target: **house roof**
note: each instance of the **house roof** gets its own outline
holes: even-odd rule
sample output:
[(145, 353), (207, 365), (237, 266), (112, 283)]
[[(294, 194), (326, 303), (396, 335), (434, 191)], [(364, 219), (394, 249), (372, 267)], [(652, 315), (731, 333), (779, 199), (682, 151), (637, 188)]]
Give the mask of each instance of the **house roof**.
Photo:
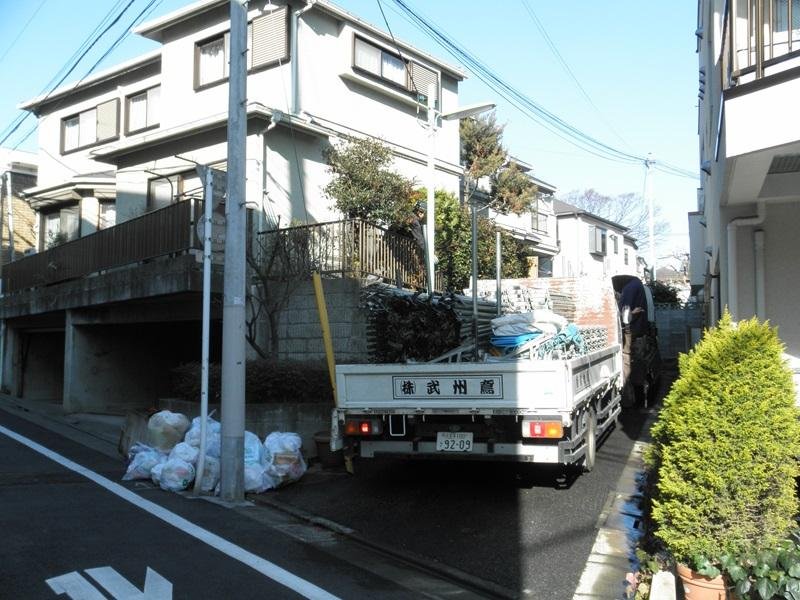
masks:
[(44, 104), (56, 101), (79, 89), (85, 89), (97, 85), (159, 61), (161, 57), (161, 50), (157, 49), (134, 58), (75, 82), (63, 86), (49, 93), (41, 95), (19, 104), (18, 109), (35, 112)]
[[(462, 70), (443, 61), (407, 43), (397, 39), (372, 24), (326, 0), (310, 0), (310, 5), (347, 22), (353, 23), (388, 42), (421, 57), (456, 79), (461, 80), (466, 79), (466, 73)], [(200, 0), (182, 8), (142, 24), (134, 29), (135, 33), (156, 41), (162, 41), (162, 34), (166, 29), (206, 12), (228, 4), (230, 0)]]
[(601, 222), (613, 227), (620, 229), (623, 233), (629, 231), (629, 228), (621, 224), (599, 216), (592, 213), (586, 210), (556, 199), (553, 202), (553, 208), (556, 218), (573, 216), (576, 217), (585, 216)]
[(37, 186), (25, 189), (22, 193), (33, 209), (37, 210), (69, 201), (80, 200), (83, 191), (90, 190), (100, 199), (113, 199), (116, 195), (116, 179), (113, 171), (81, 175), (77, 175), (66, 181), (53, 185)]
[(549, 194), (555, 194), (558, 188), (554, 185), (546, 182), (536, 177), (532, 173), (533, 169), (532, 165), (514, 156), (509, 156), (509, 161), (517, 165), (523, 172), (527, 174), (532, 181), (536, 184), (540, 191)]

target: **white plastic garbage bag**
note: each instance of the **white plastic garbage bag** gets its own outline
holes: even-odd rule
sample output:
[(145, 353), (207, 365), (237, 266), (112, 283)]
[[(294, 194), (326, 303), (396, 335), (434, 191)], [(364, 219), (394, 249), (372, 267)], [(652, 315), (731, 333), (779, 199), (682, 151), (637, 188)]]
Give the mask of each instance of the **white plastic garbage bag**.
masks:
[(160, 485), (161, 474), (166, 460), (157, 464), (151, 469), (151, 479), (154, 484)]
[(195, 466), (196, 464), (199, 453), (199, 449), (185, 442), (180, 442), (174, 446), (169, 455), (169, 459), (177, 458)]
[(214, 457), (206, 455), (204, 461), (203, 471), (200, 477), (200, 491), (204, 493), (210, 493), (215, 489), (219, 481), (220, 471), (220, 463), (218, 459)]
[(259, 463), (246, 463), (244, 467), (244, 486), (246, 492), (262, 493), (267, 490), (277, 487), (278, 482), (268, 473), (266, 468)]
[(185, 434), (189, 427), (189, 421), (185, 415), (165, 410), (153, 415), (148, 422), (148, 431), (150, 443), (153, 447), (163, 452), (168, 452), (179, 442), (183, 440)]
[(276, 487), (299, 479), (305, 472), (307, 468), (301, 452), (302, 439), (297, 433), (285, 432), (272, 432), (264, 440), (265, 455), (264, 462), (267, 474), (275, 481)]
[(219, 432), (207, 435), (206, 455), (211, 456), (218, 459), (221, 457), (221, 436)]
[(258, 436), (249, 431), (245, 431), (244, 438), (244, 463), (255, 463), (262, 464), (264, 456), (264, 449)]
[(190, 464), (177, 458), (173, 458), (165, 462), (161, 471), (159, 484), (161, 488), (167, 491), (181, 491), (187, 489), (194, 479), (195, 475), (195, 468)]
[[(199, 447), (201, 438), (201, 417), (196, 417), (191, 421), (191, 426), (187, 432), (184, 441), (195, 447)], [(208, 445), (208, 441), (214, 434), (219, 435), (221, 430), (221, 423), (210, 417), (207, 417), (206, 428), (207, 445)]]
[(153, 448), (141, 443), (137, 442), (131, 448), (128, 455), (130, 462), (126, 471), (122, 478), (124, 480), (130, 480), (149, 479), (151, 476), (151, 469), (157, 465), (166, 461), (166, 455)]

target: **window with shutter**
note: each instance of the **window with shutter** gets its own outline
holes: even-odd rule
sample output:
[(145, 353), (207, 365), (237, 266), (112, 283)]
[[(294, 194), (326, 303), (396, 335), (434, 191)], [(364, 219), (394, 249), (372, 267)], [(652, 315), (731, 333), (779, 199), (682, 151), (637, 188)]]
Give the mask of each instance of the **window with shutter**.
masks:
[(378, 78), (384, 82), (409, 91), (413, 91), (409, 79), (409, 71), (410, 65), (401, 57), (391, 52), (385, 50), (359, 37), (354, 37), (353, 66)]
[(119, 131), (119, 99), (113, 99), (62, 120), (62, 153), (74, 151), (117, 138)]
[(249, 56), (249, 67), (253, 69), (266, 66), (279, 61), (287, 60), (289, 56), (288, 39), (288, 12), (287, 7), (283, 7), (268, 14), (254, 19), (250, 25), (249, 30), (250, 51)]
[(118, 136), (118, 99), (112, 100), (98, 105), (96, 114), (97, 120), (96, 137), (96, 141), (104, 141)]
[(409, 89), (418, 95), (424, 97), (426, 102), (430, 84), (434, 85), (434, 102), (438, 102), (439, 85), (438, 84), (438, 74), (434, 71), (414, 62), (410, 62), (410, 74)]

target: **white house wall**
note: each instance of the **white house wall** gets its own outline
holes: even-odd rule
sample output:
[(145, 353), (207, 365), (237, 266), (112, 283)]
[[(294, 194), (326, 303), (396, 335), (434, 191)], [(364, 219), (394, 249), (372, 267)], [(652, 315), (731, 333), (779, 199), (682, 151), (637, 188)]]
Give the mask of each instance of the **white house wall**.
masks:
[[(113, 170), (115, 166), (94, 160), (92, 152), (147, 138), (217, 116), (224, 120), (228, 105), (228, 85), (224, 82), (195, 91), (195, 44), (229, 29), (228, 10), (213, 10), (199, 19), (192, 19), (164, 31), (160, 57), (155, 64), (75, 93), (44, 109), (51, 112), (40, 118), (39, 138), (42, 149), (39, 186), (58, 185), (77, 175)], [(321, 9), (311, 9), (300, 18), (298, 49), (300, 116), (338, 135), (368, 135), (383, 139), (394, 150), (394, 168), (421, 186), (427, 185), (428, 174), (426, 164), (428, 145), (425, 110), (415, 106), (410, 96), (356, 73), (352, 67), (353, 37), (355, 33), (391, 51), (393, 47), (353, 23), (343, 23)], [(340, 218), (320, 191), (329, 179), (322, 151), (328, 142), (323, 136), (314, 137), (296, 130), (292, 136), (284, 123), (268, 133), (268, 190), (271, 208), (284, 225), (294, 221), (324, 221)], [(147, 183), (154, 173), (165, 174), (193, 167), (190, 163), (167, 157), (164, 148), (154, 151), (147, 150), (123, 157), (117, 177), (117, 218), (120, 223), (146, 211)], [(119, 140), (61, 155), (61, 120), (113, 98), (119, 99)], [(288, 62), (251, 73), (247, 82), (247, 102), (262, 104), (267, 110), (291, 111), (291, 56)], [(434, 186), (457, 194), (459, 189), (459, 138), (457, 121), (442, 121), (436, 133), (437, 167)], [(126, 96), (160, 85), (159, 127), (141, 134), (125, 135)], [(263, 141), (251, 135), (247, 145), (248, 201), (261, 204), (262, 189), (261, 170)], [(454, 110), (458, 104), (458, 80), (427, 61), (404, 50), (403, 54), (440, 73), (443, 110)], [(180, 153), (201, 163), (225, 160), (226, 149), (215, 141), (206, 147)], [(170, 148), (197, 148), (196, 139), (192, 145), (180, 143)], [(250, 19), (260, 14), (257, 7), (249, 11)], [(160, 61), (160, 75), (152, 75)], [(295, 166), (295, 154), (301, 163)]]

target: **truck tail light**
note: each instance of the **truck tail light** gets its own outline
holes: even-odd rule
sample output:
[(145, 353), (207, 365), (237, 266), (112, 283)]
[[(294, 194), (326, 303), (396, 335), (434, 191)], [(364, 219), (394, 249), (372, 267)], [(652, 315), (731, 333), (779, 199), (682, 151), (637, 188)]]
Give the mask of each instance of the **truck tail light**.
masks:
[(559, 439), (563, 437), (563, 426), (561, 422), (557, 421), (523, 421), (522, 426), (522, 436), (528, 438), (534, 438)]
[(383, 425), (381, 419), (362, 419), (358, 420), (354, 419), (348, 419), (345, 424), (345, 435), (352, 436), (369, 436), (380, 435), (383, 431)]

